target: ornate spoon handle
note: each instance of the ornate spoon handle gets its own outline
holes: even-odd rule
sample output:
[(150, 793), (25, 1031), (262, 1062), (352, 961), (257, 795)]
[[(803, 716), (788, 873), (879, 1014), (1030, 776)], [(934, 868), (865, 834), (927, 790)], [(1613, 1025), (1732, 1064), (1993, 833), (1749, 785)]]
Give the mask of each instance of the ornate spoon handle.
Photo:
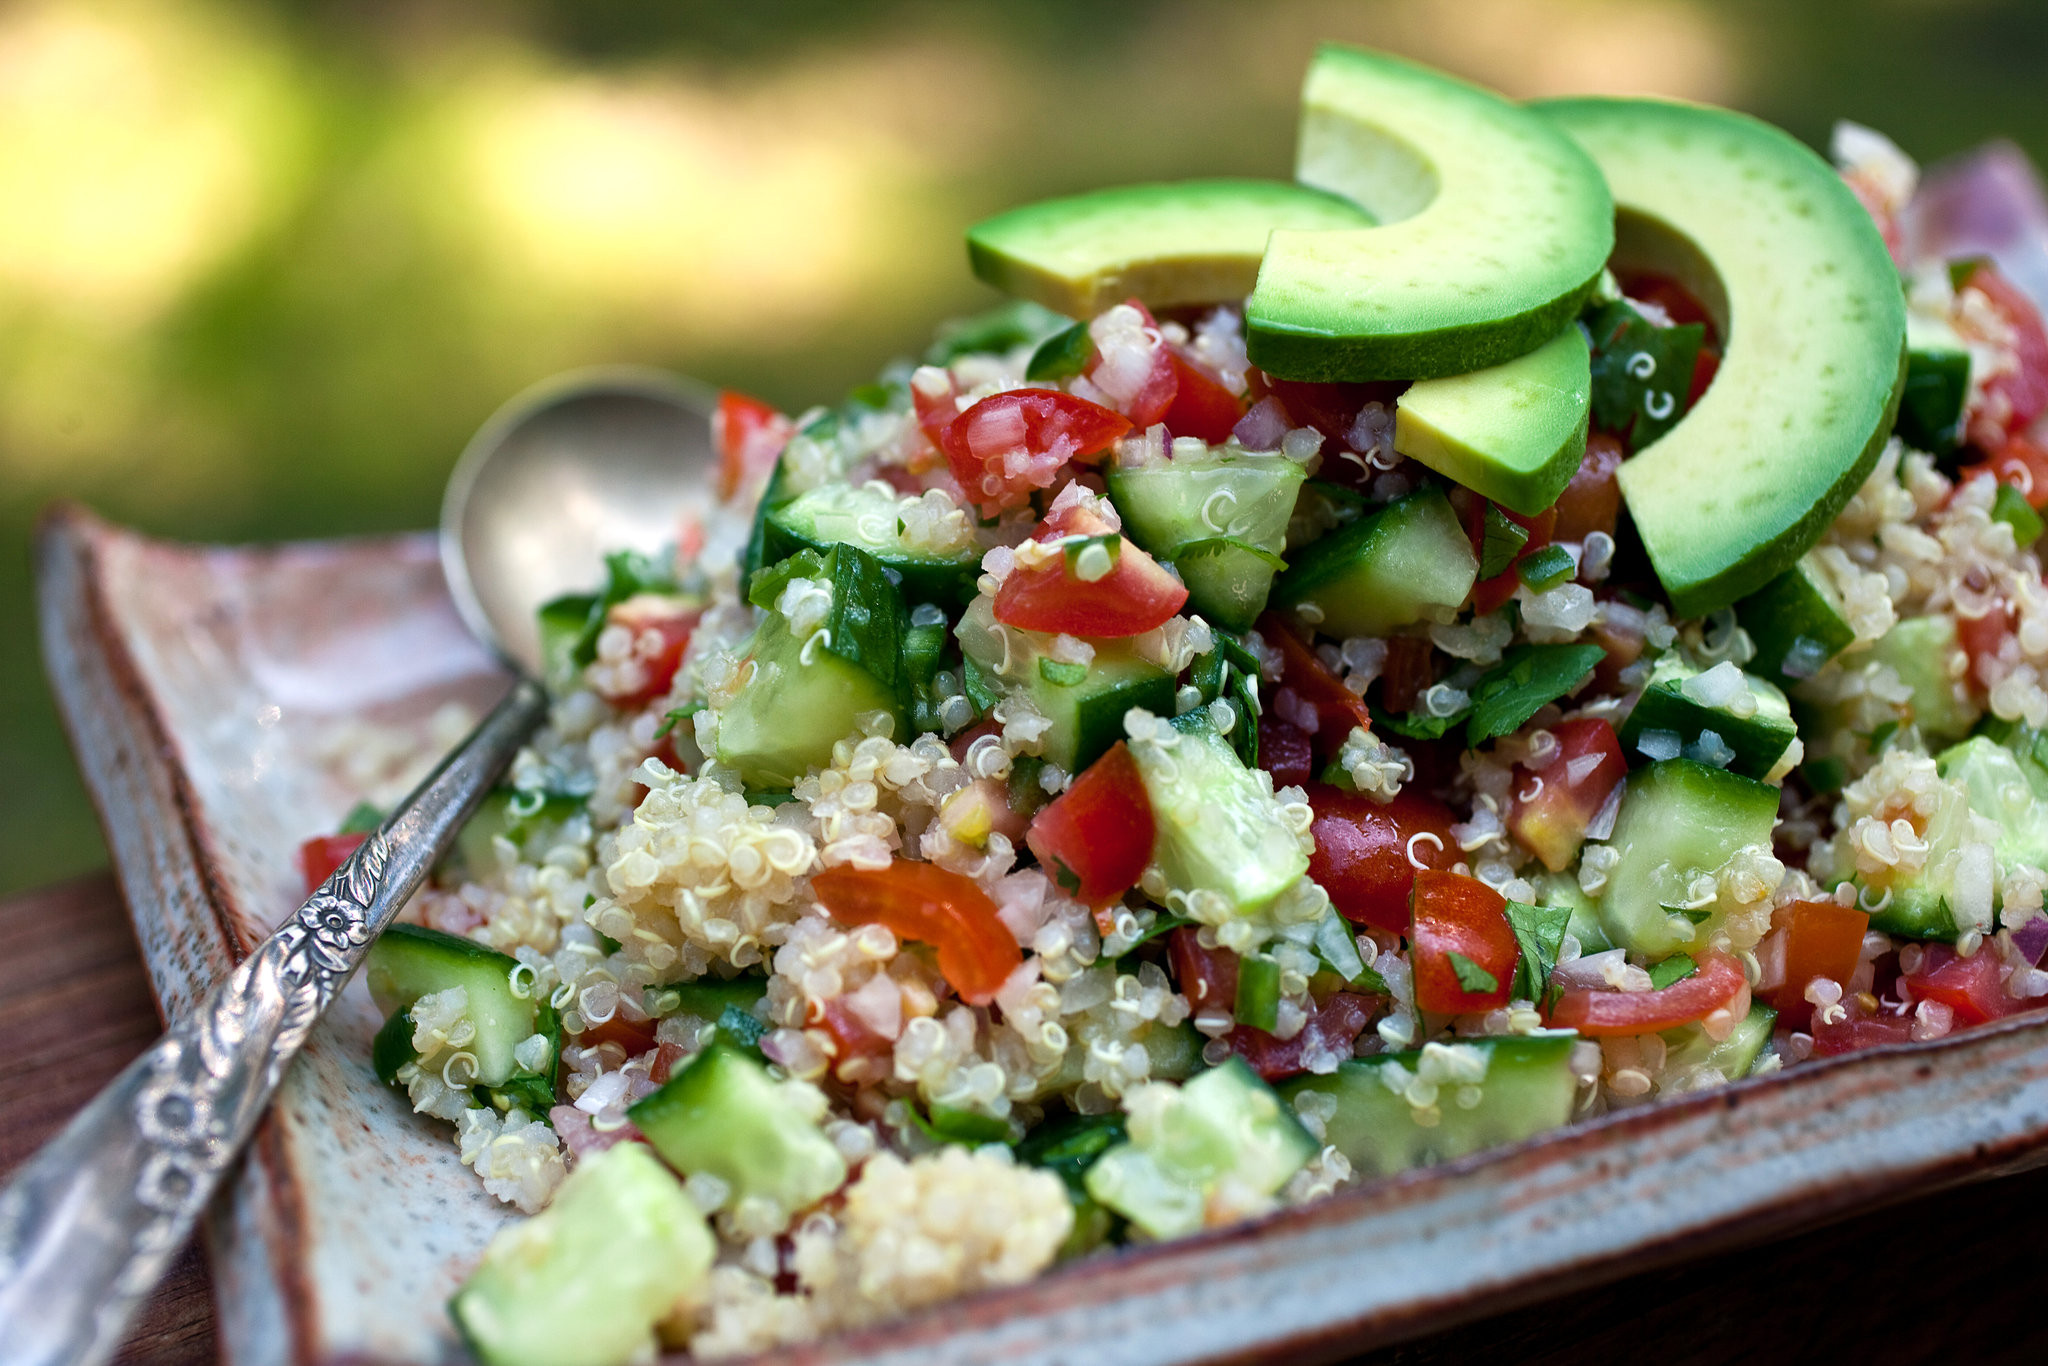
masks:
[(260, 1118), (285, 1070), (320, 1016), (357, 969), (369, 945), (403, 906), (546, 711), (546, 698), (538, 685), (523, 679), (466, 740), (289, 920), (264, 941), (195, 1011), (131, 1064), (0, 1190), (0, 1366), (95, 1366), (114, 1354), (132, 1310), (155, 1285)]

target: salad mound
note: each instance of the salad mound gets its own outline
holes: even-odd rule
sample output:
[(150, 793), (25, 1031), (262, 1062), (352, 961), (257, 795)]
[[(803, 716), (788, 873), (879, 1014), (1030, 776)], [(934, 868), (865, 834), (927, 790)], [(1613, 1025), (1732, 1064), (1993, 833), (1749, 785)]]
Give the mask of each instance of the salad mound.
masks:
[[(791, 417), (736, 393), (720, 400), (718, 502), (672, 553), (612, 555), (601, 591), (543, 608), (552, 714), (440, 872), (371, 955), (378, 1073), (457, 1132), (462, 1162), (521, 1212), (451, 1305), (469, 1344), (493, 1366), (626, 1359), (654, 1340), (711, 1358), (807, 1339), (1127, 1245), (1211, 1228), (1616, 1110), (1882, 1044), (1932, 1040), (2048, 1001), (2048, 596), (2036, 547), (2048, 498), (2048, 338), (2034, 304), (1984, 259), (1955, 259), (1915, 221), (1915, 166), (1875, 132), (1843, 125), (1835, 171), (1776, 132), (1721, 110), (1588, 100), (1531, 110), (1389, 58), (1327, 48), (1311, 71), (1303, 180), (1361, 208), (1230, 180), (1055, 201), (976, 237), (976, 266), (1055, 301), (1098, 300), (1105, 279), (1157, 290), (1066, 318), (1026, 298), (959, 325), (840, 404)], [(1773, 164), (1777, 190), (1685, 196), (1630, 143), (1631, 112), (1708, 183)], [(1533, 195), (1544, 270), (1516, 278), (1495, 209)], [(1436, 92), (1387, 128), (1369, 122), (1381, 88)], [(308, 843), (309, 880), (346, 853), (346, 834)]]

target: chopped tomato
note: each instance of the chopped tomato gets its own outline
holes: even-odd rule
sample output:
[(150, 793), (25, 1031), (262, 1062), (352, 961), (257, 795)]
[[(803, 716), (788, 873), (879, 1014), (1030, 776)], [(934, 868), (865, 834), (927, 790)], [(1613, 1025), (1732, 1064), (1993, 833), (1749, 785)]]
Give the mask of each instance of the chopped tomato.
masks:
[(606, 615), (607, 626), (623, 627), (632, 633), (629, 657), (611, 662), (591, 674), (594, 689), (616, 706), (627, 710), (645, 705), (667, 693), (703, 609), (691, 600), (667, 594), (641, 593), (614, 605)]
[(1238, 956), (1228, 949), (1201, 947), (1195, 927), (1179, 927), (1168, 934), (1168, 959), (1173, 981), (1196, 1013), (1206, 1009), (1234, 1010), (1237, 990)]
[(1388, 638), (1386, 659), (1381, 672), (1381, 704), (1389, 713), (1408, 714), (1419, 706), (1422, 695), (1435, 681), (1433, 647), (1426, 637), (1396, 635)]
[(1852, 996), (1842, 1002), (1845, 1012), (1842, 1019), (1826, 1023), (1815, 1020), (1811, 1026), (1814, 1056), (1834, 1056), (1888, 1044), (1908, 1042), (1912, 1039), (1913, 1016), (1910, 1010), (1902, 1012), (1892, 1005), (1881, 1003), (1875, 1010), (1859, 996)]
[(1550, 1023), (1557, 1028), (1572, 1028), (1589, 1037), (1649, 1034), (1702, 1020), (1715, 1012), (1732, 1007), (1749, 991), (1743, 969), (1735, 957), (1711, 950), (1700, 954), (1695, 972), (1665, 988), (1639, 992), (1575, 987), (1562, 993), (1551, 1012)]
[(1703, 345), (1696, 356), (1694, 368), (1686, 402), (1686, 411), (1690, 410), (1706, 393), (1718, 371), (1721, 358), (1719, 352), (1709, 345)]
[[(1120, 410), (1136, 428), (1143, 429), (1165, 420), (1177, 398), (1181, 375), (1173, 347), (1164, 340), (1155, 317), (1142, 301), (1134, 297), (1124, 303), (1141, 315), (1151, 356), (1151, 367), (1143, 384), (1129, 400), (1120, 404)], [(1093, 379), (1107, 361), (1099, 346), (1085, 372)]]
[(1270, 710), (1304, 730), (1320, 743), (1325, 759), (1334, 755), (1355, 727), (1371, 728), (1371, 712), (1362, 698), (1347, 688), (1310, 646), (1278, 618), (1270, 614), (1261, 618), (1255, 629), (1269, 648), (1278, 652), (1282, 660), (1282, 677), (1274, 693)]
[(1310, 877), (1329, 894), (1338, 913), (1352, 921), (1395, 932), (1407, 931), (1410, 921), (1410, 896), (1420, 870), (1450, 868), (1461, 856), (1450, 830), (1455, 818), (1448, 807), (1411, 784), (1385, 803), (1329, 785), (1313, 784), (1306, 789), (1314, 816), (1310, 830), (1316, 847), (1310, 856)]
[(692, 1054), (679, 1043), (664, 1041), (656, 1045), (653, 1057), (649, 1064), (648, 1073), (649, 1080), (657, 1085), (665, 1084), (670, 1078), (676, 1065)]
[(1997, 448), (1997, 453), (1984, 461), (1964, 467), (1957, 472), (1959, 485), (1980, 473), (1989, 472), (1997, 479), (2016, 488), (2037, 511), (2048, 507), (2048, 450), (2025, 435), (2014, 435)]
[(842, 866), (826, 869), (813, 877), (812, 892), (834, 919), (849, 925), (882, 924), (901, 938), (924, 943), (935, 949), (939, 970), (961, 999), (973, 1005), (987, 1005), (1022, 960), (1021, 949), (986, 891), (975, 880), (936, 865), (897, 858), (881, 870)]
[[(1468, 1014), (1507, 1005), (1519, 949), (1506, 913), (1506, 899), (1478, 879), (1443, 871), (1416, 872), (1411, 897), (1411, 922), (1408, 928), (1416, 1004), (1422, 1011), (1441, 1014)], [(1454, 953), (1466, 961), (1462, 965), (1451, 960)], [(1483, 983), (1489, 976), (1494, 984), (1490, 990)]]
[(1355, 1041), (1370, 1021), (1382, 1000), (1378, 997), (1339, 992), (1331, 995), (1292, 1038), (1283, 1041), (1267, 1031), (1239, 1025), (1224, 1037), (1227, 1046), (1267, 1081), (1276, 1081), (1308, 1071), (1306, 1059), (1311, 1052), (1336, 1053), (1348, 1059)]
[(1958, 642), (1970, 660), (1969, 678), (1981, 697), (1989, 687), (1984, 663), (1999, 658), (2006, 640), (2013, 635), (2014, 617), (2011, 607), (2000, 604), (1977, 617), (1956, 616)]
[(1073, 781), (1067, 790), (1037, 813), (1026, 835), (1026, 843), (1045, 869), (1070, 895), (1093, 908), (1110, 905), (1137, 883), (1151, 857), (1156, 832), (1153, 814), (1142, 780), (1125, 742), (1119, 741)]
[(1920, 966), (1900, 979), (1913, 1000), (1932, 1000), (1951, 1007), (1957, 1027), (1986, 1023), (2012, 1012), (2016, 1003), (2004, 993), (2002, 963), (1999, 955), (1987, 947), (1967, 958), (1959, 956), (1952, 947), (1941, 944), (1925, 944)]
[(1496, 610), (1511, 598), (1520, 582), (1516, 567), (1530, 554), (1551, 542), (1558, 517), (1556, 506), (1528, 517), (1457, 486), (1451, 495), (1452, 503), (1459, 511), (1476, 556), (1483, 560), (1486, 514), (1489, 506), (1496, 507), (1505, 516), (1528, 533), (1526, 541), (1516, 552), (1507, 569), (1489, 579), (1479, 581), (1472, 590), (1470, 601), (1474, 612), (1482, 614)]
[(1643, 626), (1639, 621), (1627, 621), (1608, 613), (1602, 613), (1590, 629), (1590, 640), (1607, 652), (1594, 671), (1594, 687), (1601, 692), (1616, 693), (1626, 691), (1620, 675), (1641, 657), (1646, 644)]
[(367, 834), (355, 833), (316, 836), (303, 842), (298, 850), (298, 861), (308, 897), (318, 889), (367, 839)]
[(910, 386), (916, 419), (919, 427), (931, 444), (943, 452), (945, 448), (945, 434), (961, 414), (958, 405), (958, 388), (949, 371), (933, 367), (924, 367), (915, 372)]
[(1246, 404), (1205, 367), (1183, 355), (1177, 348), (1168, 347), (1167, 351), (1176, 379), (1174, 398), (1161, 419), (1173, 437), (1195, 437), (1214, 445), (1223, 445), (1246, 410)]
[(824, 1002), (815, 1023), (831, 1037), (836, 1048), (835, 1071), (849, 1061), (887, 1057), (893, 1052), (894, 1041), (879, 1032), (852, 1010), (841, 996)]
[(1560, 541), (1582, 542), (1595, 531), (1612, 536), (1616, 530), (1621, 503), (1617, 476), (1626, 452), (1620, 437), (1602, 431), (1589, 434), (1582, 464), (1555, 504), (1556, 519), (1551, 534)]
[[(1055, 550), (1046, 562), (1029, 567), (1021, 564), (1007, 576), (996, 596), (993, 614), (1000, 623), (1028, 630), (1097, 638), (1122, 638), (1152, 630), (1172, 618), (1188, 600), (1187, 587), (1127, 538), (1118, 537), (1111, 567), (1097, 579), (1084, 578), (1090, 566), (1063, 550)], [(1110, 523), (1085, 506), (1075, 505), (1047, 519), (1032, 538), (1039, 546), (1069, 537), (1114, 536)]]
[(607, 1042), (614, 1043), (623, 1049), (628, 1057), (637, 1056), (655, 1047), (657, 1023), (652, 1019), (629, 1021), (615, 1014), (612, 1018), (589, 1027), (576, 1036), (583, 1047), (594, 1047)]
[(1997, 318), (1996, 328), (1973, 327), (1971, 313), (1966, 309), (1956, 318), (1957, 329), (1969, 340), (1988, 341), (2010, 351), (2015, 365), (1991, 374), (1982, 385), (1967, 415), (1967, 439), (1981, 450), (1998, 452), (2010, 438), (2025, 431), (2048, 407), (2048, 331), (2031, 300), (1989, 263), (1980, 263), (1969, 275), (1961, 290), (1979, 292)]
[(1258, 765), (1270, 774), (1276, 787), (1307, 784), (1315, 774), (1313, 745), (1310, 733), (1276, 715), (1269, 708), (1258, 719)]
[(720, 458), (717, 489), (721, 500), (732, 500), (741, 491), (764, 479), (794, 431), (794, 422), (767, 403), (735, 391), (722, 391), (712, 419), (712, 438)]
[(1778, 913), (1777, 919), (1785, 935), (1784, 982), (1773, 991), (1771, 1002), (1778, 1011), (1781, 1027), (1805, 1031), (1811, 1020), (1813, 1007), (1805, 998), (1806, 989), (1816, 978), (1826, 978), (1844, 987), (1857, 968), (1869, 917), (1865, 912), (1830, 901), (1795, 901)]
[(985, 517), (1025, 504), (1036, 490), (1049, 488), (1070, 461), (1094, 459), (1132, 428), (1131, 421), (1110, 409), (1058, 390), (1022, 389), (995, 394), (979, 401), (942, 428), (938, 441), (965, 495), (976, 503)]
[(1564, 871), (1576, 857), (1588, 827), (1628, 771), (1623, 751), (1612, 725), (1602, 718), (1567, 720), (1548, 727), (1560, 745), (1556, 756), (1540, 773), (1518, 765), (1514, 771), (1509, 824), (1511, 832), (1553, 872)]
[(1003, 728), (1000, 723), (992, 719), (984, 719), (962, 731), (948, 742), (949, 752), (956, 762), (965, 763), (969, 752), (975, 740), (988, 735), (1001, 735)]
[[(1406, 384), (1389, 382), (1343, 382), (1323, 383), (1277, 379), (1254, 370), (1251, 376), (1255, 397), (1272, 396), (1280, 400), (1291, 425), (1312, 427), (1330, 442), (1343, 443), (1367, 402), (1379, 402), (1392, 407)], [(1343, 462), (1325, 462), (1326, 471)]]

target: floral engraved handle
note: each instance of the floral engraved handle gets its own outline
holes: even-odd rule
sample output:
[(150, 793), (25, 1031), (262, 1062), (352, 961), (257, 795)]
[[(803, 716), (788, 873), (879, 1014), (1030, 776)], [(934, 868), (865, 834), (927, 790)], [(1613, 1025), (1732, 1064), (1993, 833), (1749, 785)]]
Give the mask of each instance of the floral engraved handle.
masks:
[(255, 1127), (284, 1073), (317, 1021), (359, 966), (368, 946), (405, 904), (546, 710), (540, 687), (523, 679), (471, 735), (331, 877), (187, 1017), (131, 1064), (0, 1190), (0, 1366), (85, 1366), (111, 1357), (135, 1305), (153, 1288)]

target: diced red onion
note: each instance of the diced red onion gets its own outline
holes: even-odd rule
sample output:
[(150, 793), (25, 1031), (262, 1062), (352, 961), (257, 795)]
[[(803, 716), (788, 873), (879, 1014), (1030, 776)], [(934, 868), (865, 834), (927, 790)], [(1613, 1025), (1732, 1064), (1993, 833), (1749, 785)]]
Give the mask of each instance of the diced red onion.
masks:
[(1288, 428), (1286, 413), (1277, 400), (1269, 396), (1253, 406), (1233, 429), (1233, 434), (1247, 451), (1274, 451), (1279, 449)]
[(2048, 915), (2035, 917), (2011, 932), (2014, 946), (2031, 965), (2040, 967), (2044, 953), (2048, 951)]

